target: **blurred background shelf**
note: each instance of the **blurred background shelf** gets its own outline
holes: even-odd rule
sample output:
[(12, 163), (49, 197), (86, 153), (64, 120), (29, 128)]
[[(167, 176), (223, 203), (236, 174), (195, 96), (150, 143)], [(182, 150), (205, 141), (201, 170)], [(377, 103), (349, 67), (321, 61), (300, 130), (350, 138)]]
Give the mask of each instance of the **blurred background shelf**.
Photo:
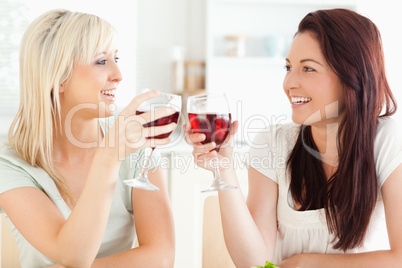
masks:
[(240, 65), (244, 67), (247, 67), (247, 65), (256, 65), (277, 66), (285, 66), (285, 62), (283, 58), (260, 57), (235, 57), (219, 56), (215, 56), (217, 57), (212, 57), (209, 62), (210, 63), (214, 64), (227, 65), (231, 65), (235, 64)]
[(311, 5), (320, 6), (324, 5), (329, 7), (336, 6), (336, 7), (341, 6), (351, 6), (351, 7), (355, 6), (356, 2), (355, 0), (329, 0), (325, 1), (319, 0), (302, 0), (304, 1), (296, 0), (215, 0), (216, 2), (229, 3), (256, 4), (282, 5), (284, 4), (289, 5), (297, 6), (298, 5), (306, 6)]

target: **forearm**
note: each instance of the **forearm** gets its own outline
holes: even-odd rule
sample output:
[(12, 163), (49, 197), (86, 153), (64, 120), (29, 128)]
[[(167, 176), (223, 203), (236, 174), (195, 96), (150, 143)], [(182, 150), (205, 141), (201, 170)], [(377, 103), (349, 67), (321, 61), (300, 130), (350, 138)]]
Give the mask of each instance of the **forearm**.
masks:
[(105, 257), (96, 259), (91, 267), (94, 268), (107, 268), (112, 267), (117, 268), (122, 267), (149, 267), (172, 268), (174, 265), (174, 253), (175, 249), (174, 244), (171, 246), (163, 246), (159, 245), (151, 246), (142, 246), (129, 250)]
[(265, 261), (272, 258), (274, 251), (276, 236), (269, 238), (270, 242), (266, 244), (263, 237), (254, 220), (248, 208), (243, 194), (238, 183), (236, 173), (234, 169), (229, 169), (221, 172), (223, 178), (227, 183), (238, 186), (238, 188), (234, 190), (222, 191), (219, 192), (219, 203), (220, 207), (223, 231), (227, 248), (237, 268), (238, 267), (245, 267), (249, 268), (253, 265), (266, 263)]
[(284, 261), (285, 265), (282, 267), (295, 267), (297, 266), (302, 268), (306, 267), (307, 268), (323, 267), (323, 265), (328, 268), (336, 268), (341, 267), (350, 268), (371, 267), (375, 268), (380, 267), (395, 268), (401, 266), (402, 258), (402, 253), (390, 250), (385, 250), (381, 251), (376, 251), (360, 253), (342, 254), (302, 254), (289, 258), (290, 262), (292, 258), (297, 260), (290, 265), (286, 264), (287, 260)]
[(107, 223), (119, 170), (120, 162), (111, 157), (109, 152), (107, 152), (103, 149), (99, 149), (96, 154), (90, 168), (85, 185), (78, 200), (67, 221), (63, 224), (56, 237), (56, 246), (61, 249), (59, 256), (62, 263), (73, 264), (90, 264), (97, 254), (103, 238)]

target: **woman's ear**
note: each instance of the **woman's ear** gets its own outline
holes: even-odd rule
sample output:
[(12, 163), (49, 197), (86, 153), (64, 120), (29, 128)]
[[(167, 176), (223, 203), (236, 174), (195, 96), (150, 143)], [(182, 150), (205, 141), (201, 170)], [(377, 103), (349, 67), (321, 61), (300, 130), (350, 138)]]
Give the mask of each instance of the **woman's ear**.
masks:
[(59, 94), (64, 93), (65, 85), (66, 84), (61, 84), (59, 87)]

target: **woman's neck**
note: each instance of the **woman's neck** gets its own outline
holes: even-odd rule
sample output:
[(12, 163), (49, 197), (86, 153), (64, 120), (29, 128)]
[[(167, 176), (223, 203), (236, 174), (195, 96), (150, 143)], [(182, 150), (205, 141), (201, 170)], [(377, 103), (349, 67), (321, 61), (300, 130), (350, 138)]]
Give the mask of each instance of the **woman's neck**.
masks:
[(101, 140), (103, 135), (98, 122), (97, 118), (87, 119), (83, 118), (77, 115), (70, 119), (62, 115), (61, 119), (62, 123), (57, 122), (54, 127), (55, 130), (53, 142), (53, 157), (54, 161), (58, 161), (74, 163), (78, 163), (84, 159), (88, 159), (89, 156), (92, 156), (98, 146), (99, 141)]
[(338, 136), (339, 122), (327, 124), (321, 125), (312, 125), (311, 128), (312, 136), (320, 154), (322, 161), (326, 164), (335, 168), (338, 164)]

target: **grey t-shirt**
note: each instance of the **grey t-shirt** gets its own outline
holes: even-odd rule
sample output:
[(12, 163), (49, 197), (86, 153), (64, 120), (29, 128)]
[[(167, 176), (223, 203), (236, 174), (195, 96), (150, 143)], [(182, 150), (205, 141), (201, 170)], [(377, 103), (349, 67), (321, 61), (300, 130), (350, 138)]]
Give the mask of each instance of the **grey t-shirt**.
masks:
[[(136, 236), (131, 198), (132, 188), (124, 184), (123, 180), (129, 179), (136, 175), (140, 172), (143, 162), (144, 151), (142, 150), (127, 157), (122, 163), (119, 172), (119, 177), (116, 186), (108, 222), (104, 236), (97, 258), (107, 256), (133, 248)], [(13, 189), (23, 187), (34, 187), (43, 191), (51, 200), (66, 219), (70, 216), (71, 211), (65, 202), (57, 188), (52, 178), (42, 169), (37, 167), (33, 167), (28, 163), (20, 158), (16, 151), (8, 145), (4, 143), (0, 145), (0, 194)], [(44, 267), (55, 263), (49, 259), (34, 248), (18, 231), (6, 215), (7, 220), (17, 241), (18, 248), (20, 252), (20, 262), (22, 267)], [(109, 128), (113, 124), (113, 120), (100, 119), (99, 122), (102, 130), (105, 134)], [(160, 153), (156, 150), (152, 153), (151, 168), (157, 165), (160, 158)], [(0, 206), (0, 213), (4, 212)]]

